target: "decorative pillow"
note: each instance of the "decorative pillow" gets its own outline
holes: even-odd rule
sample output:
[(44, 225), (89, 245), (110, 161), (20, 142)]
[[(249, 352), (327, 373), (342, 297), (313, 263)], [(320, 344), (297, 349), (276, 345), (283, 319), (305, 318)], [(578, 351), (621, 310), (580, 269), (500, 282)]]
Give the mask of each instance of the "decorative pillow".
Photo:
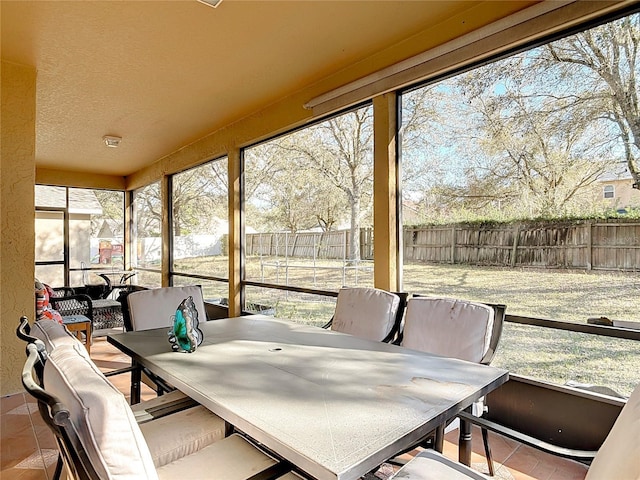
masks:
[(36, 314), (36, 320), (54, 320), (63, 325), (62, 315), (51, 307), (49, 301), (50, 297), (50, 287), (42, 283), (37, 279), (35, 279), (35, 292)]
[(190, 296), (180, 303), (173, 318), (173, 325), (168, 333), (170, 342), (173, 350), (176, 351), (191, 353), (203, 342), (203, 333), (199, 328), (199, 324), (198, 313), (193, 298)]

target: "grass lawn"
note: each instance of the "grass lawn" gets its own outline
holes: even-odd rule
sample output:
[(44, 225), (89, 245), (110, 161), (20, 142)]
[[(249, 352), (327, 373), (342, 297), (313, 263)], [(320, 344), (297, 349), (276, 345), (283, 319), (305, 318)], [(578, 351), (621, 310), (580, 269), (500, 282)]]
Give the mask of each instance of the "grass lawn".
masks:
[[(454, 265), (408, 264), (403, 269), (404, 292), (455, 297), (507, 305), (507, 313), (582, 323), (589, 317), (605, 315), (610, 318), (640, 322), (640, 273), (593, 272), (557, 270), (515, 269)], [(494, 363), (513, 372), (562, 384), (570, 380), (608, 386), (624, 395), (629, 395), (636, 384), (640, 383), (640, 342), (506, 323)], [(341, 262), (315, 261), (302, 259), (261, 259), (253, 257), (246, 260), (247, 278), (258, 281), (337, 291), (342, 285), (373, 285), (372, 263), (363, 263), (359, 269), (343, 269)], [(322, 326), (332, 315), (336, 299), (256, 287), (247, 287), (247, 301), (275, 307), (275, 316)], [(181, 260), (181, 270), (203, 273), (207, 270), (219, 272), (226, 268), (227, 257)], [(205, 297), (219, 296), (219, 291), (208, 293), (205, 283)]]

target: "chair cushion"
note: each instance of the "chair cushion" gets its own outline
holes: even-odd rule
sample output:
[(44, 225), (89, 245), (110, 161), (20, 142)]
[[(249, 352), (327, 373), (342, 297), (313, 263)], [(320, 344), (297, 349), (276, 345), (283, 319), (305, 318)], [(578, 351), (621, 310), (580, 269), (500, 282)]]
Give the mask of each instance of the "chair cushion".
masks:
[(84, 347), (78, 344), (73, 346), (65, 345), (57, 346), (50, 354), (44, 368), (44, 382), (45, 390), (58, 397), (69, 410), (71, 423), (89, 459), (101, 478), (124, 480), (144, 479), (153, 480), (158, 479), (149, 449), (124, 396), (110, 383), (87, 356), (81, 353)]
[(197, 286), (187, 286), (185, 287), (169, 287), (152, 289), (129, 293), (127, 299), (132, 326), (134, 331), (173, 326), (173, 317), (182, 301), (191, 296), (195, 304), (199, 322), (206, 321), (206, 313), (201, 288)]
[(238, 434), (234, 434), (209, 446), (198, 452), (158, 468), (158, 475), (161, 480), (216, 478), (227, 480), (245, 480), (277, 464), (276, 460), (259, 450)]
[(196, 406), (191, 408), (170, 414), (139, 425), (156, 467), (160, 467), (186, 456), (197, 452), (215, 442), (224, 438), (226, 433), (226, 425), (225, 421), (202, 406)]
[(640, 480), (640, 442), (639, 438), (640, 426), (640, 384), (635, 389), (625, 405), (588, 470), (585, 480), (615, 479), (622, 480)]
[(474, 362), (480, 362), (490, 346), (494, 316), (494, 310), (486, 305), (462, 300), (446, 298), (414, 297), (408, 301), (403, 334), (402, 346), (422, 351)]
[(62, 317), (63, 323), (64, 324), (71, 324), (84, 323), (88, 322), (91, 323), (90, 319), (84, 315), (78, 314), (74, 315), (66, 315)]
[(433, 450), (424, 450), (399, 470), (391, 479), (396, 480), (489, 480), (487, 477), (459, 463), (453, 461), (447, 458)]
[[(44, 343), (47, 353), (50, 354), (54, 348), (65, 345), (68, 346), (82, 345), (76, 337), (69, 333), (67, 329), (62, 325), (55, 321), (47, 320), (40, 320), (33, 323), (31, 327), (31, 335), (39, 339)], [(89, 356), (84, 346), (80, 351), (80, 353), (85, 356)]]
[(391, 331), (394, 325), (400, 301), (398, 296), (386, 291), (372, 288), (342, 288), (338, 294), (335, 311), (331, 326), (332, 330), (375, 341), (382, 341)]
[(163, 395), (159, 396), (134, 404), (130, 406), (136, 418), (138, 425), (160, 417), (198, 404), (182, 392), (178, 390), (174, 390)]

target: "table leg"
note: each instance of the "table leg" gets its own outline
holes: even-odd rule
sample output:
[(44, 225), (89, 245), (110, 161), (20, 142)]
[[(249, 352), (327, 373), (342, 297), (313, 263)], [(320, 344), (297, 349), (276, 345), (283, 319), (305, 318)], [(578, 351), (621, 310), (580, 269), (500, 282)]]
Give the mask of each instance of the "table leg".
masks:
[(92, 322), (90, 321), (91, 322), (87, 322), (85, 332), (85, 339), (86, 343), (85, 344), (87, 352), (88, 353), (90, 354), (90, 350), (92, 342)]
[(141, 368), (135, 360), (132, 360), (131, 382), (130, 399), (130, 404), (132, 405), (140, 403), (141, 389)]
[(443, 451), (444, 441), (444, 436), (445, 426), (441, 425), (436, 428), (435, 434), (434, 449), (440, 453), (444, 452)]
[[(470, 466), (471, 458), (472, 447), (471, 443), (472, 439), (471, 429), (472, 425), (468, 422), (463, 420), (464, 419), (459, 419), (460, 423), (459, 428), (459, 462), (467, 466)], [(472, 406), (471, 406), (464, 410), (469, 413), (472, 413)]]

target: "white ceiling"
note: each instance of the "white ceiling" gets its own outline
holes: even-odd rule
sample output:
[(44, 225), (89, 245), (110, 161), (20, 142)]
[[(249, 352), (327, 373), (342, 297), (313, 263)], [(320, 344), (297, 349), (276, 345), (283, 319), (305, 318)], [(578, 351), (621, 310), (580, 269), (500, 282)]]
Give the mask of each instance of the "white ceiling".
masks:
[[(532, 2), (430, 1), (257, 1), (225, 0), (215, 9), (193, 0), (152, 1), (1, 1), (2, 60), (37, 67), (36, 163), (38, 167), (126, 176), (227, 124), (263, 108), (294, 92), (455, 16), (484, 9), (520, 9)], [(115, 150), (103, 146), (103, 135), (122, 136), (121, 146)]]

